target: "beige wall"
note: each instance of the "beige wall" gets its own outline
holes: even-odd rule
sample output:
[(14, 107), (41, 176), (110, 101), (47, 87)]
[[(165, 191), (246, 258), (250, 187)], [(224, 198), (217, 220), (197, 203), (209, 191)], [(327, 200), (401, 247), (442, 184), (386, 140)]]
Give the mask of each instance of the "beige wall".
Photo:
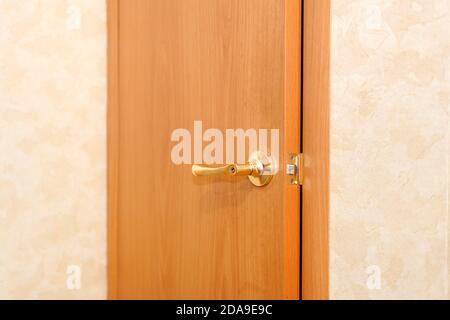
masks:
[[(104, 0), (1, 0), (0, 5), (0, 299), (22, 298), (106, 298), (105, 256), (106, 190), (105, 120), (106, 104), (106, 13)], [(70, 291), (66, 284), (68, 267), (73, 265), (81, 267), (81, 289)]]
[[(448, 232), (448, 185), (450, 78), (450, 0), (333, 0), (332, 47), (331, 196), (331, 271), (331, 297), (335, 299), (396, 298), (448, 298)], [(377, 275), (381, 280), (377, 287)]]

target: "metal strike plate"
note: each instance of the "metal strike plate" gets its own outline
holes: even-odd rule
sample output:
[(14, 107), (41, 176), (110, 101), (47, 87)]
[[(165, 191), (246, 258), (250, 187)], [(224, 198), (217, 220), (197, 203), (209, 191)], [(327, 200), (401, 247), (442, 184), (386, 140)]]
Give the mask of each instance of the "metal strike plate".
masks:
[(288, 177), (289, 181), (289, 184), (294, 185), (302, 185), (303, 183), (303, 170), (304, 172), (303, 163), (303, 154), (290, 154), (288, 158), (288, 162), (286, 168), (286, 173)]

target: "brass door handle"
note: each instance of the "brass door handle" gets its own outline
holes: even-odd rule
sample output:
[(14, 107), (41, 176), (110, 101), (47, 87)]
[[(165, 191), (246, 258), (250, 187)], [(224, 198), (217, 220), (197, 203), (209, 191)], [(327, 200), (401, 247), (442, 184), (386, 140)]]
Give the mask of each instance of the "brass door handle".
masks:
[(258, 170), (258, 163), (248, 163), (243, 165), (233, 164), (223, 166), (219, 167), (208, 166), (198, 165), (192, 165), (192, 172), (194, 176), (209, 176), (215, 175), (238, 176), (245, 176), (252, 175), (257, 176), (261, 175), (263, 168), (260, 163)]
[(208, 176), (215, 176), (219, 175), (228, 176), (247, 176), (255, 186), (263, 186), (269, 183), (273, 176), (273, 168), (271, 163), (268, 158), (258, 152), (253, 155), (248, 163), (244, 164), (232, 164), (216, 167), (217, 166), (199, 165), (192, 165), (192, 174), (199, 177)]

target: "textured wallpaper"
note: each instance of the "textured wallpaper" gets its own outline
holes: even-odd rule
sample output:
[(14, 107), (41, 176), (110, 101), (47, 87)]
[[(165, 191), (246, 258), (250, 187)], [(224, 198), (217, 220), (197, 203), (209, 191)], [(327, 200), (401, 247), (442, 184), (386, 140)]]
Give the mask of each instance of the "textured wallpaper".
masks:
[(106, 115), (106, 0), (0, 0), (0, 299), (99, 298), (106, 297)]
[(330, 228), (331, 266), (331, 299), (371, 299), (426, 298), (447, 299), (449, 294), (448, 242), (449, 227), (448, 214), (450, 69), (450, 0), (332, 0), (332, 44), (331, 171), (331, 214)]

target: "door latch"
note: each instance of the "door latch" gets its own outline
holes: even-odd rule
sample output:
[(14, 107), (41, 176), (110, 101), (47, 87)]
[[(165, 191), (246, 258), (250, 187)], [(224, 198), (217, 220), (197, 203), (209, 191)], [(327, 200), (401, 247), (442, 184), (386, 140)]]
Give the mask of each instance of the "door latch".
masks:
[(303, 185), (304, 176), (304, 161), (303, 154), (290, 154), (288, 158), (288, 162), (286, 168), (286, 175), (287, 173), (289, 179), (289, 183), (292, 185)]

